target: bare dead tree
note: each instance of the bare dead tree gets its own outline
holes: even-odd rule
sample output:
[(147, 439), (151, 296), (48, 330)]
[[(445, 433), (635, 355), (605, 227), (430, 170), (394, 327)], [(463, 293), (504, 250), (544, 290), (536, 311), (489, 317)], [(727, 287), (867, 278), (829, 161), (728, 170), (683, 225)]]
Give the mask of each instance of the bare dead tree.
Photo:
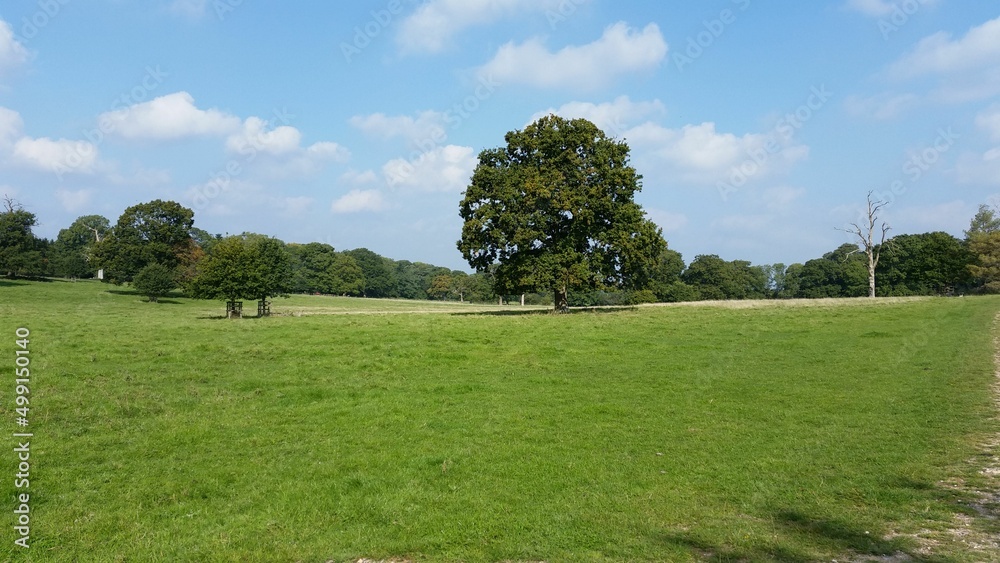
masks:
[(23, 209), (23, 206), (17, 202), (11, 197), (9, 195), (5, 194), (2, 199), (3, 205), (6, 213), (11, 213)]
[[(860, 226), (857, 222), (850, 224), (850, 228), (841, 230), (856, 236), (861, 246), (857, 252), (864, 252), (868, 259), (869, 289), (869, 297), (873, 299), (876, 295), (875, 271), (880, 259), (880, 251), (886, 240), (886, 235), (892, 228), (883, 221), (877, 228), (879, 222), (878, 213), (889, 203), (882, 200), (873, 200), (873, 191), (869, 191), (867, 195), (867, 208), (866, 217)], [(879, 242), (875, 241), (876, 234), (880, 229), (881, 233)]]

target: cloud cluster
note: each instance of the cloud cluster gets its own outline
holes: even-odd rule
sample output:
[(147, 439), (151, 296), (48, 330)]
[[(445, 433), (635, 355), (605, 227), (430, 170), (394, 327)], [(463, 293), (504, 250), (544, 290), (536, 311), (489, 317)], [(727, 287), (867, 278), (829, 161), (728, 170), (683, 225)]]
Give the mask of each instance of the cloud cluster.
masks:
[(531, 117), (531, 122), (550, 114), (555, 114), (568, 119), (582, 118), (591, 121), (609, 135), (615, 137), (620, 137), (630, 127), (652, 118), (663, 116), (667, 112), (661, 100), (656, 100), (648, 102), (633, 102), (629, 96), (623, 95), (610, 102), (598, 103), (573, 101), (556, 108), (552, 108), (535, 114)]
[(216, 109), (202, 110), (195, 105), (193, 95), (183, 91), (159, 97), (149, 101), (104, 113), (99, 118), (99, 122), (105, 125), (104, 129), (112, 131), (123, 138), (137, 140), (175, 140), (203, 136), (219, 136), (234, 132), (239, 129), (241, 122), (239, 118)]
[(35, 138), (23, 134), (23, 121), (19, 113), (7, 108), (0, 107), (0, 159), (17, 167), (40, 171), (57, 173), (60, 177), (67, 173), (91, 174), (95, 171), (98, 161), (98, 148), (90, 142), (63, 139), (52, 139), (47, 137)]
[[(560, 5), (570, 0), (429, 0), (419, 6), (416, 11), (401, 23), (397, 40), (403, 52), (416, 53), (439, 53), (447, 47), (454, 36), (467, 28), (484, 25), (521, 14), (549, 13), (558, 10)], [(588, 0), (571, 0), (575, 4), (582, 4)]]
[(605, 29), (602, 37), (591, 43), (579, 46), (568, 46), (558, 51), (550, 51), (541, 39), (535, 38), (520, 44), (510, 42), (500, 48), (493, 59), (479, 69), (480, 76), (489, 76), (503, 84), (523, 84), (540, 88), (594, 90), (605, 86), (620, 75), (656, 69), (667, 56), (668, 46), (656, 24), (650, 24), (641, 30), (630, 28), (625, 22), (619, 22)]
[(348, 121), (351, 125), (367, 135), (384, 140), (396, 138), (403, 138), (412, 144), (445, 137), (448, 118), (447, 113), (435, 111), (422, 111), (416, 117), (408, 116), (389, 116), (383, 113), (354, 116)]
[(0, 78), (9, 70), (25, 63), (29, 60), (30, 56), (28, 51), (18, 40), (15, 36), (12, 27), (5, 21), (0, 18)]
[[(899, 3), (889, 0), (847, 0), (846, 8), (857, 11), (867, 16), (879, 18), (885, 17), (890, 15), (899, 7)], [(929, 6), (937, 4), (939, 0), (909, 0), (913, 2), (919, 2), (920, 5)]]

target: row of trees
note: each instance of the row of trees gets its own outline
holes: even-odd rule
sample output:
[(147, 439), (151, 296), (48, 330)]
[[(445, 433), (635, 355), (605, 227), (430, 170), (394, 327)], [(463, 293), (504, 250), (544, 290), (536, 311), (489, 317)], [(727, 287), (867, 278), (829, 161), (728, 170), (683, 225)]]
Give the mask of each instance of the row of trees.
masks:
[(155, 300), (178, 287), (192, 296), (231, 301), (242, 299), (260, 300), (287, 293), (329, 294), (362, 297), (447, 300), (484, 302), (495, 300), (488, 277), (419, 262), (395, 261), (363, 248), (339, 252), (324, 243), (288, 244), (264, 235), (248, 233), (224, 238), (194, 227), (194, 212), (175, 202), (158, 200), (129, 207), (113, 226), (107, 218), (95, 215), (80, 217), (51, 241), (33, 236), (32, 228), (36, 226), (36, 217), (8, 197), (0, 217), (0, 272), (10, 277), (55, 277), (88, 279), (101, 275), (105, 281), (117, 284), (130, 283)]
[[(231, 301), (242, 299), (263, 300), (286, 293), (316, 293), (364, 297), (493, 302), (506, 290), (498, 287), (495, 266), (475, 275), (418, 262), (392, 260), (365, 249), (339, 251), (323, 243), (289, 244), (257, 233), (223, 237), (193, 227), (194, 213), (174, 202), (155, 201), (128, 208), (113, 227), (104, 216), (81, 216), (51, 241), (34, 237), (35, 216), (8, 198), (0, 215), (0, 271), (9, 276), (52, 276), (89, 279), (103, 269), (106, 282), (134, 284), (154, 299), (178, 287), (193, 296)], [(698, 255), (686, 266), (681, 254), (663, 245), (642, 286), (626, 290), (602, 288), (572, 292), (566, 301), (575, 306), (703, 300), (855, 297), (867, 295), (869, 280), (866, 255), (854, 244), (845, 244), (821, 257), (799, 264), (754, 265), (742, 260), (727, 261), (715, 255)], [(964, 240), (943, 232), (899, 235), (878, 245), (877, 294), (881, 296), (931, 295), (981, 291), (1000, 292), (1000, 213), (984, 204), (972, 220)], [(552, 291), (525, 292), (528, 303), (555, 304), (556, 297)]]

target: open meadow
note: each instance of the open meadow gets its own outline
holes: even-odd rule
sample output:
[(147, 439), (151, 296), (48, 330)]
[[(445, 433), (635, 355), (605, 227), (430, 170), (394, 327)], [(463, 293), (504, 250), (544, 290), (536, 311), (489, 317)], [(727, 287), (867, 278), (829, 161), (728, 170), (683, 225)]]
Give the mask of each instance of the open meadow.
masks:
[[(0, 460), (4, 514), (0, 560), (47, 561), (483, 561), (784, 561), (847, 560), (998, 561), (996, 507), (978, 492), (997, 485), (994, 341), (1000, 297), (797, 303), (770, 302), (738, 307), (695, 305), (592, 310), (559, 315), (528, 308), (301, 296), (274, 300), (274, 318), (225, 321), (223, 303), (168, 297), (153, 305), (125, 289), (96, 283), (0, 281), (0, 331), (6, 375), (0, 405), (7, 436)], [(30, 550), (14, 546), (16, 456), (14, 432), (30, 432)], [(30, 409), (27, 428), (17, 426), (14, 399), (15, 335), (18, 328), (30, 329)]]

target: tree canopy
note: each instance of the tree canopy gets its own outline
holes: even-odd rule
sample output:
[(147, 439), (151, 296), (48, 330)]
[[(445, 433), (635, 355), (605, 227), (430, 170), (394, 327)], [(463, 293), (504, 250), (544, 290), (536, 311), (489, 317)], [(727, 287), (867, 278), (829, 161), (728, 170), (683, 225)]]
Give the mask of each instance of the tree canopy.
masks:
[(94, 254), (99, 267), (105, 268), (108, 281), (118, 284), (132, 280), (137, 273), (148, 264), (157, 263), (173, 269), (184, 267), (185, 257), (190, 255), (195, 244), (191, 236), (193, 224), (193, 211), (173, 201), (156, 200), (129, 207), (120, 217), (111, 234), (94, 247)]
[(190, 285), (190, 291), (194, 297), (206, 299), (219, 299), (229, 301), (245, 299), (263, 300), (286, 293), (290, 287), (291, 260), (283, 242), (277, 239), (255, 234), (245, 234), (223, 238), (214, 243), (211, 251), (202, 260)]
[(56, 274), (64, 277), (81, 278), (93, 277), (97, 270), (91, 258), (91, 253), (98, 241), (108, 236), (111, 230), (109, 219), (99, 215), (88, 215), (77, 218), (68, 228), (60, 230), (53, 246), (52, 251)]
[(36, 274), (41, 267), (42, 257), (39, 242), (33, 234), (32, 229), (37, 223), (36, 216), (32, 213), (27, 211), (12, 199), (6, 198), (4, 202), (4, 207), (0, 214), (0, 271), (9, 276)]
[(629, 148), (625, 142), (612, 139), (592, 123), (583, 119), (568, 120), (551, 114), (521, 130), (506, 134), (506, 147), (484, 150), (459, 208), (464, 223), (458, 247), (469, 264), (481, 273), (492, 269), (495, 293), (514, 294), (549, 289), (553, 292), (556, 311), (568, 307), (567, 292), (585, 288), (641, 288), (648, 280), (664, 245), (660, 229), (647, 219), (641, 207), (633, 201), (641, 186), (641, 177), (629, 163)]

